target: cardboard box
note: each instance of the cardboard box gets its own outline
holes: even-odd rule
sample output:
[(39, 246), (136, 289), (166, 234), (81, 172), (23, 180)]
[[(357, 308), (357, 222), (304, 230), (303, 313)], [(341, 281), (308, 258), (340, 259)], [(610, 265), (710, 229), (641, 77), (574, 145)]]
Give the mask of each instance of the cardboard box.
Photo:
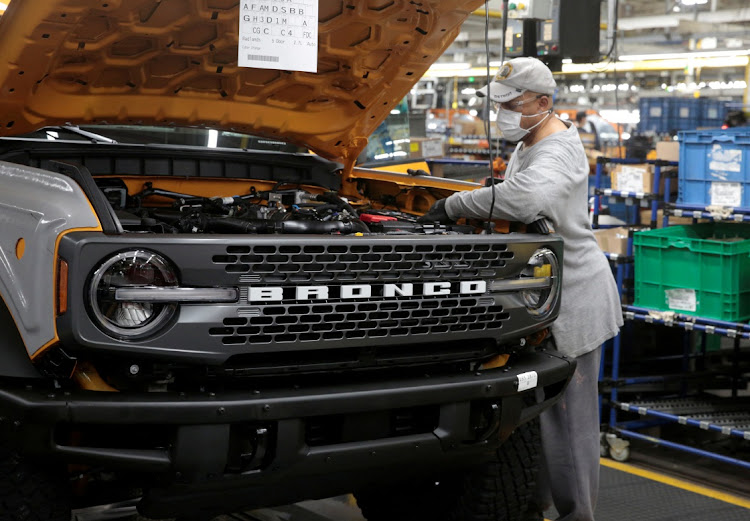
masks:
[(409, 145), (409, 158), (421, 158), (444, 157), (443, 144), (443, 138), (439, 137), (432, 138), (411, 138)]
[(661, 160), (672, 161), (676, 162), (679, 161), (679, 141), (661, 141), (656, 143), (656, 158)]
[[(681, 217), (669, 216), (669, 226), (675, 225), (692, 224), (692, 218), (688, 217)], [(643, 209), (639, 211), (640, 217), (640, 223), (647, 226), (650, 225), (651, 219), (651, 209)], [(656, 228), (663, 228), (663, 210), (659, 209), (657, 212)]]
[(626, 255), (629, 229), (626, 227), (613, 228), (597, 229), (593, 230), (595, 237), (600, 248), (605, 252), (621, 255)]
[[(453, 124), (452, 135), (457, 136), (486, 136), (486, 130), (482, 120), (462, 120), (456, 119)], [(497, 132), (497, 129), (493, 127), (492, 130), (493, 134)]]
[(646, 164), (641, 164), (625, 165), (619, 164), (611, 171), (611, 183), (612, 189), (625, 192), (644, 193), (651, 193), (653, 182), (653, 170), (652, 165)]

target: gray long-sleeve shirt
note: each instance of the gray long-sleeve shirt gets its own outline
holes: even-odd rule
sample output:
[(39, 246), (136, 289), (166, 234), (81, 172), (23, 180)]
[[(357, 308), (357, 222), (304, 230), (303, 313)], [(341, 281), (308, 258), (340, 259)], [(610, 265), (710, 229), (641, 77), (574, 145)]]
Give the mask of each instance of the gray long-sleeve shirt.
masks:
[[(551, 327), (559, 351), (574, 358), (595, 349), (605, 341), (615, 336), (623, 322), (619, 296), (609, 263), (598, 247), (589, 222), (588, 213), (588, 162), (576, 128), (572, 124), (567, 130), (551, 134), (529, 148), (518, 146), (508, 164), (505, 181), (494, 186), (495, 196), (493, 218), (530, 223), (543, 217), (551, 221), (555, 231), (564, 239), (564, 253), (561, 307), (559, 317)], [(488, 187), (454, 194), (446, 200), (446, 211), (450, 217), (488, 218), (493, 188)]]

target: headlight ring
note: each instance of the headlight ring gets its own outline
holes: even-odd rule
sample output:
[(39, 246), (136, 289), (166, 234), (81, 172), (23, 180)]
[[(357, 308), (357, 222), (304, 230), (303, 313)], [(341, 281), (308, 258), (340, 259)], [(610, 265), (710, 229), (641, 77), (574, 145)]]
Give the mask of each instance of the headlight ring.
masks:
[(165, 258), (153, 252), (139, 249), (117, 253), (103, 262), (92, 275), (89, 288), (89, 304), (94, 319), (98, 326), (111, 336), (123, 339), (133, 339), (149, 335), (166, 325), (176, 312), (177, 304), (168, 302), (124, 301), (114, 298), (118, 288), (163, 287), (176, 287), (178, 283), (176, 272)]
[(551, 249), (541, 248), (533, 253), (521, 274), (521, 280), (538, 281), (540, 287), (521, 291), (521, 296), (529, 313), (540, 318), (548, 315), (554, 308), (560, 293), (561, 279), (558, 258)]

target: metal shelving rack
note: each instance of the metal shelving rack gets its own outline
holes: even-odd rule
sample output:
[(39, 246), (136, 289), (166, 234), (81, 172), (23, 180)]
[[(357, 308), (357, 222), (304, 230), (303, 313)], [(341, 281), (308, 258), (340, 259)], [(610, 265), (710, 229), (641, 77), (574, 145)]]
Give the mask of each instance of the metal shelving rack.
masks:
[(701, 331), (710, 334), (716, 334), (738, 339), (750, 339), (750, 324), (729, 322), (686, 315), (677, 313), (658, 311), (627, 305), (623, 306), (624, 316), (626, 320), (640, 320), (649, 323), (654, 323), (672, 327), (679, 327), (689, 331)]
[[(637, 439), (741, 467), (750, 469), (750, 462), (640, 433), (634, 429), (671, 423), (718, 433), (745, 441), (750, 440), (750, 399), (737, 399), (739, 385), (745, 382), (740, 367), (740, 340), (750, 338), (750, 325), (647, 309), (625, 304), (623, 308), (624, 319), (631, 321), (640, 321), (704, 333), (700, 354), (691, 355), (686, 345), (685, 352), (677, 357), (682, 359), (681, 373), (673, 376), (645, 376), (620, 378), (621, 339), (619, 335), (612, 340), (610, 376), (605, 378), (605, 358), (603, 353), (600, 371), (600, 383), (609, 382), (611, 386), (608, 394), (610, 409), (607, 437), (611, 455), (617, 459), (628, 459), (627, 443), (615, 437)], [(750, 212), (735, 211), (712, 213), (706, 208), (671, 203), (669, 189), (665, 189), (662, 199), (657, 194), (662, 175), (662, 167), (677, 167), (677, 162), (600, 158), (597, 162), (593, 216), (594, 227), (599, 227), (600, 197), (616, 197), (640, 201), (651, 207), (651, 226), (656, 227), (659, 205), (664, 207), (663, 226), (669, 226), (669, 215), (693, 217), (695, 223), (699, 219), (750, 221)], [(662, 384), (675, 379), (681, 383), (681, 394), (685, 394), (688, 380), (705, 377), (690, 370), (689, 362), (690, 358), (706, 359), (705, 334), (718, 335), (734, 339), (734, 346), (730, 379), (732, 398), (696, 397), (665, 398), (653, 400), (620, 401), (618, 387), (648, 383)], [(652, 193), (632, 193), (600, 188), (604, 165), (608, 163), (621, 164), (636, 164), (649, 163), (655, 165)], [(626, 268), (633, 260), (632, 237), (628, 242), (627, 256), (604, 253), (613, 265), (618, 288), (622, 292)], [(638, 414), (642, 420), (618, 421), (617, 410)]]
[(710, 209), (702, 206), (667, 203), (664, 210), (665, 220), (666, 222), (668, 214), (677, 217), (690, 217), (694, 219), (707, 219), (719, 221), (750, 222), (750, 210), (742, 209), (729, 209), (726, 213), (722, 212), (710, 211)]
[[(656, 221), (661, 201), (658, 194), (662, 176), (667, 172), (662, 172), (663, 167), (677, 167), (678, 163), (660, 160), (623, 159), (600, 157), (597, 160), (595, 176), (595, 195), (593, 213), (593, 227), (598, 228), (601, 209), (601, 196), (621, 198), (632, 205), (636, 199), (640, 204), (651, 208), (651, 226), (656, 228)], [(605, 164), (649, 164), (654, 165), (654, 177), (651, 192), (625, 192), (601, 188), (604, 169)], [(664, 195), (664, 202), (669, 202), (669, 191), (667, 188)]]
[[(676, 166), (678, 163), (663, 161), (646, 161), (635, 159), (622, 159), (599, 157), (597, 161), (595, 176), (595, 193), (592, 222), (594, 228), (599, 228), (599, 218), (601, 207), (601, 197), (612, 197), (625, 199), (626, 203), (638, 200), (651, 208), (651, 224), (655, 227), (659, 206), (658, 190), (661, 180), (663, 166)], [(609, 189), (601, 189), (604, 166), (608, 164), (642, 164), (649, 163), (655, 166), (651, 192), (625, 192)], [(622, 291), (628, 267), (633, 262), (632, 239), (628, 240), (626, 256), (605, 252), (605, 256), (610, 260), (614, 267), (616, 283), (622, 298)], [(611, 352), (612, 368), (609, 377), (612, 381), (617, 381), (619, 377), (621, 350), (621, 334), (612, 339)], [(600, 369), (599, 381), (603, 382), (607, 377), (605, 375), (606, 349), (603, 353)], [(617, 422), (616, 409), (610, 406), (609, 424), (612, 428)], [(609, 398), (611, 403), (616, 402), (618, 397), (617, 385), (612, 385)], [(600, 412), (602, 408), (600, 404)]]
[[(724, 399), (699, 397), (668, 400), (625, 402), (618, 402), (614, 404), (622, 410), (636, 413), (651, 418), (660, 423), (674, 423), (703, 430), (716, 432), (746, 441), (750, 440), (750, 400), (728, 402)], [(627, 421), (614, 427), (615, 432), (626, 437), (637, 439), (748, 469), (750, 469), (750, 462), (690, 446), (646, 435), (627, 428)]]

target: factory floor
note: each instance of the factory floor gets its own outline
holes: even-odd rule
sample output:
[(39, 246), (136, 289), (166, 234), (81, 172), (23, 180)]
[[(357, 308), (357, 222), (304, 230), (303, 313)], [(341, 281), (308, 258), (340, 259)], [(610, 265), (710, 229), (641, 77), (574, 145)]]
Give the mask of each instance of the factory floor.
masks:
[[(650, 454), (648, 449), (642, 452), (635, 452), (626, 464), (602, 457), (599, 501), (596, 510), (596, 519), (606, 521), (746, 521), (750, 519), (750, 480), (745, 470), (698, 461), (685, 461), (684, 457), (676, 457), (660, 451)], [(366, 521), (350, 495), (315, 501), (307, 501), (285, 506), (251, 511), (245, 513), (219, 517), (216, 521)], [(95, 521), (94, 517), (73, 515), (73, 521)], [(555, 520), (556, 512), (546, 512), (547, 519)]]

